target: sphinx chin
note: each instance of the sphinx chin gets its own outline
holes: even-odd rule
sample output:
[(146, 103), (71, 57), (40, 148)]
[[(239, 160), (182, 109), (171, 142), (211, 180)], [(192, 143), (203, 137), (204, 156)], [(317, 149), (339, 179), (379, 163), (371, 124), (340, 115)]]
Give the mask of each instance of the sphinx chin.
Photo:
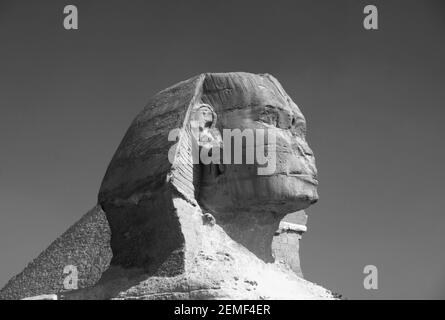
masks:
[(312, 177), (305, 175), (290, 175), (285, 178), (286, 183), (285, 184), (290, 193), (294, 193), (290, 198), (295, 202), (297, 206), (303, 205), (304, 207), (299, 208), (298, 210), (305, 209), (311, 205), (316, 203), (319, 198), (317, 189), (318, 181)]
[(257, 185), (263, 184), (267, 194), (260, 194), (263, 196), (258, 199), (261, 205), (261, 198), (265, 199), (262, 204), (269, 203), (269, 205), (274, 207), (274, 211), (285, 214), (305, 209), (318, 201), (317, 183), (315, 179), (302, 175), (289, 175), (279, 174), (274, 176), (266, 177), (258, 176), (253, 183)]
[(276, 174), (269, 176), (252, 176), (243, 178), (229, 179), (222, 177), (214, 184), (201, 184), (200, 189), (199, 202), (208, 210), (214, 212), (231, 212), (240, 210), (254, 212), (270, 212), (281, 216), (293, 212), (305, 209), (318, 201), (317, 183), (315, 179), (303, 175), (299, 176), (295, 175)]

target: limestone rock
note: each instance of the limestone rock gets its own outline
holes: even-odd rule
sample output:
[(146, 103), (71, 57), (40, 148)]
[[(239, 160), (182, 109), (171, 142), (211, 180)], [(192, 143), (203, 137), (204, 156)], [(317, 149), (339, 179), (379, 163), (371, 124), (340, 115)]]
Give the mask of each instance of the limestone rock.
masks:
[[(276, 79), (268, 74), (259, 75), (238, 72), (202, 74), (163, 90), (152, 98), (146, 107), (133, 121), (109, 164), (98, 195), (98, 204), (92, 215), (101, 219), (84, 233), (82, 221), (67, 232), (60, 241), (54, 244), (20, 275), (12, 279), (2, 292), (4, 298), (17, 298), (57, 292), (60, 299), (333, 299), (331, 292), (299, 277), (299, 262), (292, 261), (294, 247), (284, 248), (273, 244), (274, 236), (304, 228), (305, 222), (295, 223), (302, 215), (280, 223), (283, 218), (306, 208), (317, 201), (317, 175), (314, 156), (306, 141), (306, 122), (304, 116)], [(267, 163), (260, 163), (257, 153), (254, 162), (207, 163), (199, 156), (202, 152), (216, 156), (218, 152), (237, 151), (226, 144), (224, 130), (237, 130), (254, 134), (254, 143), (240, 140), (242, 159), (248, 159), (249, 153), (260, 145), (267, 153)], [(80, 263), (85, 266), (80, 272), (82, 280), (79, 290), (62, 292), (60, 279), (60, 265), (67, 263)], [(278, 246), (282, 256), (275, 261)], [(292, 235), (287, 235), (278, 239), (292, 239)], [(94, 261), (99, 256), (104, 256), (104, 260)], [(298, 257), (298, 245), (294, 254)]]
[(55, 294), (49, 294), (47, 295), (43, 295), (35, 296), (21, 299), (24, 300), (58, 300), (58, 296)]
[(298, 276), (303, 277), (303, 274), (301, 269), (299, 249), (302, 236), (307, 229), (306, 226), (307, 217), (303, 210), (298, 212), (289, 214), (282, 219), (278, 229), (275, 233), (272, 244), (272, 249), (274, 260), (287, 264)]

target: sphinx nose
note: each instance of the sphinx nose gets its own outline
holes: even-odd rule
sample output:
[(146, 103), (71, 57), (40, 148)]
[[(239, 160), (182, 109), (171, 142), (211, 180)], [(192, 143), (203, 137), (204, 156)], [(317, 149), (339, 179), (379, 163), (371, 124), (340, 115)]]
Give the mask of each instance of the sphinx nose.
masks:
[(301, 155), (305, 157), (314, 157), (314, 154), (312, 150), (309, 146), (305, 141), (300, 141), (298, 144), (298, 148)]
[(314, 159), (310, 161), (309, 160), (306, 164), (308, 172), (308, 174), (315, 178), (317, 178), (318, 173), (317, 170)]
[(289, 157), (286, 162), (287, 171), (289, 174), (304, 175), (309, 176), (316, 179), (317, 177), (317, 170), (315, 164), (315, 160), (313, 156), (303, 155), (299, 154), (299, 152), (294, 152), (292, 157)]
[(312, 150), (309, 146), (306, 141), (298, 141), (297, 146), (298, 151), (300, 156), (303, 160), (303, 165), (304, 169), (302, 173), (310, 175), (316, 178), (317, 176), (317, 169), (315, 163), (315, 159), (314, 154)]

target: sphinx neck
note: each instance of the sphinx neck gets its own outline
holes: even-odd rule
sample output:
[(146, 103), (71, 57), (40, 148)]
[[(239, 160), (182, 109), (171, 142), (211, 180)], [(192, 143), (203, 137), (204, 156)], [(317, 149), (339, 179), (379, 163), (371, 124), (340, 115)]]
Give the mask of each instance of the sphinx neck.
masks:
[(213, 213), (217, 224), (224, 230), (226, 234), (236, 242), (240, 244), (265, 262), (273, 262), (274, 260), (272, 253), (272, 243), (275, 232), (278, 230), (281, 216), (277, 216), (270, 212), (262, 212), (240, 211), (235, 212)]

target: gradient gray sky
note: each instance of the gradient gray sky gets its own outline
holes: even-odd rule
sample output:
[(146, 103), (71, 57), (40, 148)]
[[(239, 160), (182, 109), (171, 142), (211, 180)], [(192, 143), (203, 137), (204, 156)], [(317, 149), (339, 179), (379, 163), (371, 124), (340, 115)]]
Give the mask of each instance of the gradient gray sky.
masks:
[[(108, 163), (130, 123), (152, 95), (170, 85), (203, 72), (242, 71), (273, 74), (303, 111), (308, 121), (308, 140), (316, 155), (320, 178), (320, 201), (307, 211), (309, 229), (302, 241), (302, 268), (308, 279), (351, 298), (445, 298), (444, 163), (445, 5), (439, 1), (193, 1), (10, 1), (0, 0), (0, 287), (24, 267), (72, 224), (95, 205), (98, 189)], [(79, 9), (79, 31), (67, 31), (62, 28), (63, 6), (74, 3)], [(362, 25), (365, 4), (377, 5), (379, 12), (379, 31), (365, 31)], [(363, 288), (363, 267), (369, 264), (377, 265), (379, 272), (379, 289), (371, 292)]]

